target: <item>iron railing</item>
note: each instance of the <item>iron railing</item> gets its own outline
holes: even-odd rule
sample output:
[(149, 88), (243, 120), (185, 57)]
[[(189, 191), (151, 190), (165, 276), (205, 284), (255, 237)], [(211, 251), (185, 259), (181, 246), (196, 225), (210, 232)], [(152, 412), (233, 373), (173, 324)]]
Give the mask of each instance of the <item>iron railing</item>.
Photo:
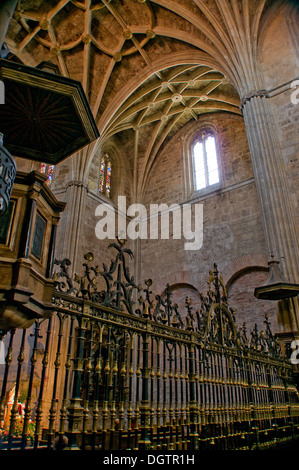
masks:
[(152, 280), (146, 280), (144, 286), (137, 286), (127, 267), (127, 260), (133, 253), (119, 240), (111, 245), (117, 252), (109, 267), (104, 264), (102, 270), (93, 264), (94, 258), (90, 252), (85, 257), (83, 275), (70, 276), (70, 260), (54, 260), (59, 270), (54, 274), (53, 313), (49, 319), (37, 320), (31, 330), (12, 330), (5, 336), (6, 352), (4, 364), (0, 366), (2, 381), (0, 416), (3, 449), (47, 448), (180, 450), (243, 449), (262, 448), (295, 439), (299, 429), (299, 395), (292, 379), (292, 366), (283, 353), (266, 316), (264, 331), (258, 332), (256, 327), (248, 336), (245, 325), (238, 329), (235, 319), (235, 312), (229, 305), (225, 287), (216, 265), (209, 275), (207, 295), (200, 295), (200, 305), (194, 307), (186, 297), (186, 312), (180, 312), (177, 305), (172, 303), (171, 290), (167, 285), (164, 294), (154, 296), (151, 290)]

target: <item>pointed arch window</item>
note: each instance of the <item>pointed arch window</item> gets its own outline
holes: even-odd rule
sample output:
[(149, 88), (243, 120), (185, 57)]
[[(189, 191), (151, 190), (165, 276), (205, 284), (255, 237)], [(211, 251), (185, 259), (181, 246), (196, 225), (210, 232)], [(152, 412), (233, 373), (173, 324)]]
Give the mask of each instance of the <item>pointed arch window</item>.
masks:
[(108, 154), (104, 154), (101, 158), (100, 165), (99, 187), (99, 192), (107, 196), (108, 197), (110, 197), (111, 193), (111, 177), (112, 169), (111, 160)]
[(194, 174), (194, 182), (195, 190), (200, 190), (220, 182), (216, 140), (213, 132), (204, 130), (196, 140), (194, 141), (192, 150)]
[(46, 183), (49, 187), (52, 183), (53, 179), (53, 174), (55, 166), (56, 165), (51, 165), (44, 163), (42, 163), (40, 168), (40, 172), (46, 175), (47, 177)]

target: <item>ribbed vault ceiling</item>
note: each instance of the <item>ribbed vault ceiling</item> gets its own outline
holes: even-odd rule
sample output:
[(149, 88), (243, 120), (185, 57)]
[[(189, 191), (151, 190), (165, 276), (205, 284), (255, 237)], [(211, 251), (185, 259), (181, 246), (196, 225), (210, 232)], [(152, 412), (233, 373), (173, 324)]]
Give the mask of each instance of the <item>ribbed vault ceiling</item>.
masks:
[(102, 141), (116, 134), (122, 141), (127, 132), (136, 132), (132, 169), (141, 191), (159, 149), (165, 140), (191, 119), (197, 119), (203, 113), (225, 111), (240, 114), (239, 106), (240, 98), (238, 92), (246, 81), (254, 86), (254, 63), (261, 20), (267, 11), (269, 3), (277, 3), (264, 0), (41, 0), (21, 0), (18, 4), (7, 35), (7, 43), (12, 54), (28, 65), (37, 66), (44, 62), (53, 63), (60, 74), (81, 81), (100, 131)]

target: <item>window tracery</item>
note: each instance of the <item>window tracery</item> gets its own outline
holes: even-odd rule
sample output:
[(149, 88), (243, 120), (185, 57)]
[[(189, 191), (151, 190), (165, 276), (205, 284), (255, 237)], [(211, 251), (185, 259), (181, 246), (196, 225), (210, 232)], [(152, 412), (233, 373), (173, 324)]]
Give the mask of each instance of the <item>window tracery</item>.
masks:
[(214, 133), (209, 130), (202, 130), (199, 137), (193, 141), (192, 150), (192, 154), (194, 174), (194, 186), (196, 191), (212, 186), (220, 181), (218, 160), (216, 141)]
[(99, 186), (98, 185), (99, 192), (107, 196), (108, 197), (110, 197), (111, 193), (111, 177), (112, 169), (111, 160), (108, 154), (104, 154), (101, 158), (100, 165)]
[(40, 172), (46, 175), (47, 177), (46, 183), (49, 187), (52, 184), (53, 180), (53, 176), (55, 165), (50, 165), (45, 163), (41, 163)]

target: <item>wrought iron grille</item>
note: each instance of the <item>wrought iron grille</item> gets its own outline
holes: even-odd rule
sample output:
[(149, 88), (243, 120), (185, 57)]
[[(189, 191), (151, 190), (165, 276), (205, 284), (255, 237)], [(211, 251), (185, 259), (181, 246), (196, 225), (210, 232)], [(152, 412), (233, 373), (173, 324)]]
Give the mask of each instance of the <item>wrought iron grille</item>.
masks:
[(3, 135), (4, 134), (0, 133), (0, 217), (4, 215), (7, 210), (9, 203), (10, 196), (12, 188), (16, 174), (16, 164), (14, 159), (12, 155), (4, 148), (3, 143)]
[(194, 307), (186, 297), (186, 312), (180, 312), (177, 305), (172, 302), (170, 286), (166, 287), (165, 294), (154, 296), (151, 290), (152, 280), (146, 280), (144, 286), (136, 285), (128, 270), (127, 259), (133, 256), (122, 239), (110, 246), (117, 252), (109, 267), (94, 265), (94, 256), (89, 252), (85, 257), (82, 275), (69, 275), (71, 263), (66, 259), (54, 261), (58, 268), (54, 275), (53, 314), (49, 319), (36, 321), (31, 330), (13, 330), (5, 337), (6, 351), (4, 364), (0, 365), (2, 374), (2, 385), (0, 415), (3, 448), (28, 448), (133, 449), (175, 450), (250, 449), (263, 448), (296, 438), (299, 430), (299, 395), (292, 379), (292, 366), (282, 352), (278, 341), (272, 333), (267, 316), (264, 331), (253, 330), (249, 335), (245, 326), (238, 328), (235, 319), (235, 311), (229, 306), (226, 290), (216, 264), (209, 274), (207, 294), (200, 296), (200, 305)]

